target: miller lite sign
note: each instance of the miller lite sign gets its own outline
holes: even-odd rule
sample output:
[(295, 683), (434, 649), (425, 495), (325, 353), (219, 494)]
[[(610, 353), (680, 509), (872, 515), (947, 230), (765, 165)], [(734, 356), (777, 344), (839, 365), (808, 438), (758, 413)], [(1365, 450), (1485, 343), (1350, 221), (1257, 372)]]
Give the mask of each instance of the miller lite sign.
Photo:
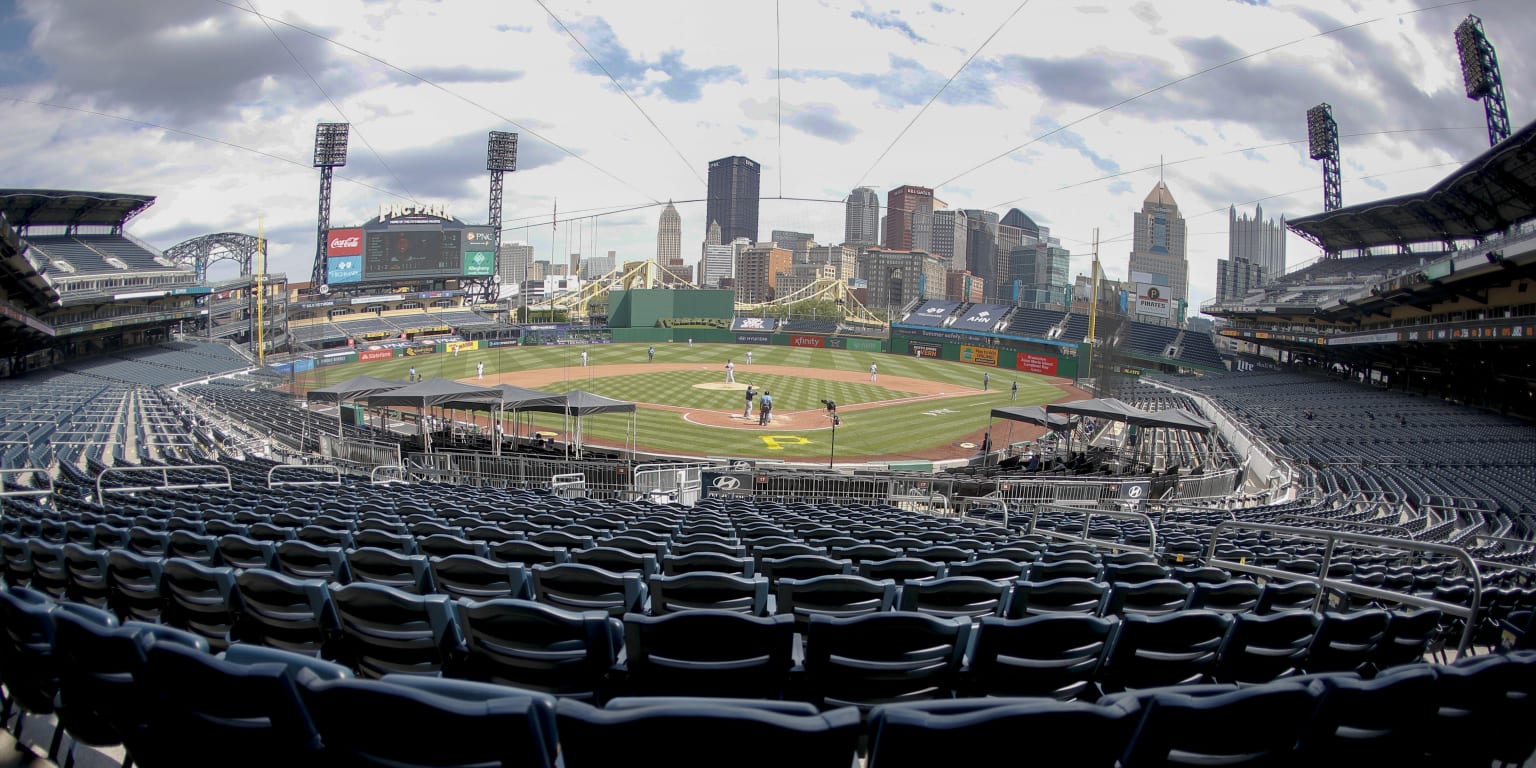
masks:
[(329, 229), (328, 234), (327, 257), (347, 256), (358, 256), (362, 254), (363, 232), (361, 228), (348, 228), (344, 229)]

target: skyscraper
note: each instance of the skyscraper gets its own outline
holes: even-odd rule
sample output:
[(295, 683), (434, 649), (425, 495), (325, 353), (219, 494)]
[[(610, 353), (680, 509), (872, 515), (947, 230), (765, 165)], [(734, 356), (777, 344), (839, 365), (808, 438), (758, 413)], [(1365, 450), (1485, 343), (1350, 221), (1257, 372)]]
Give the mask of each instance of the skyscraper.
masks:
[(719, 245), (723, 244), (721, 228), (718, 222), (712, 220), (708, 227), (704, 245)]
[(990, 211), (978, 209), (965, 209), (964, 213), (967, 226), (966, 241), (966, 267), (974, 274), (983, 279), (989, 298), (995, 298), (1000, 287), (997, 283), (999, 276), (998, 229), (1000, 225), (998, 215)]
[(931, 247), (931, 253), (945, 261), (947, 269), (955, 271), (969, 271), (970, 267), (967, 261), (967, 219), (964, 210), (935, 210)]
[(1246, 260), (1265, 269), (1270, 278), (1277, 278), (1284, 274), (1286, 261), (1286, 230), (1283, 216), (1279, 221), (1263, 219), (1262, 205), (1257, 205), (1252, 219), (1245, 214), (1238, 216), (1234, 206), (1229, 208), (1229, 258)]
[(1256, 206), (1254, 217), (1238, 216), (1234, 206), (1229, 208), (1229, 250), (1227, 259), (1218, 260), (1216, 298), (1225, 301), (1240, 299), (1252, 290), (1284, 274), (1286, 242), (1284, 219), (1264, 221), (1261, 206)]
[(681, 224), (680, 215), (670, 200), (661, 213), (659, 219), (657, 239), (656, 262), (663, 265), (670, 265), (681, 262)]
[(860, 187), (853, 190), (845, 201), (845, 244), (858, 250), (880, 244), (880, 205), (878, 192), (868, 187)]
[(746, 238), (753, 242), (757, 242), (759, 221), (758, 210), (760, 190), (760, 165), (751, 159), (740, 156), (732, 156), (709, 162), (708, 170), (708, 195), (706, 217), (709, 222), (718, 222), (721, 228), (721, 242), (727, 243), (739, 238)]
[(884, 245), (885, 249), (902, 251), (916, 249), (920, 241), (924, 249), (930, 246), (934, 206), (933, 189), (907, 185), (890, 190), (887, 194), (887, 208), (885, 220)]
[(1137, 299), (1135, 314), (1164, 319), (1175, 319), (1179, 301), (1187, 299), (1187, 270), (1185, 222), (1165, 182), (1160, 179), (1145, 200), (1142, 210), (1134, 215), (1133, 249), (1129, 258), (1129, 282), (1135, 287)]

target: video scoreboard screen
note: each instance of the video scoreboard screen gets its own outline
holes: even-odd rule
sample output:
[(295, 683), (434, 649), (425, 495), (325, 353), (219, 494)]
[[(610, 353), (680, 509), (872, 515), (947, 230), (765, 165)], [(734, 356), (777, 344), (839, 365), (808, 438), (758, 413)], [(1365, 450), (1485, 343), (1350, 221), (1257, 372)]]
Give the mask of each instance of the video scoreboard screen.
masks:
[(413, 275), (459, 274), (462, 264), (461, 232), (450, 230), (394, 230), (366, 233), (363, 270), (368, 278)]
[(380, 280), (428, 278), (489, 277), (495, 274), (494, 234), (490, 227), (464, 225), (452, 220), (418, 217), (405, 221), (398, 217), (380, 226), (370, 225), (330, 230), (327, 252), (329, 260), (327, 281), (332, 284)]

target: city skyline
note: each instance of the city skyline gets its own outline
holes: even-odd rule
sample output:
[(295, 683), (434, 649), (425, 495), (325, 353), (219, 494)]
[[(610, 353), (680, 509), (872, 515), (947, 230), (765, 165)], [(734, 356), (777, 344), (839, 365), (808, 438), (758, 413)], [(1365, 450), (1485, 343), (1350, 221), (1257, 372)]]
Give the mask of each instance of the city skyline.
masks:
[[(1489, 0), (1429, 9), (1427, 0), (1384, 0), (1361, 9), (1308, 0), (1278, 6), (1254, 0), (1205, 0), (1159, 5), (1119, 0), (959, 8), (937, 2), (831, 3), (781, 8), (784, 35), (775, 38), (773, 7), (611, 2), (503, 5), (270, 1), (251, 8), (192, 0), (105, 4), (23, 0), (1, 6), (0, 60), (13, 127), (3, 152), (10, 186), (143, 193), (160, 197), (128, 230), (160, 249), (211, 231), (264, 232), (272, 243), (272, 267), (302, 282), (313, 260), (316, 173), (308, 161), (316, 122), (345, 121), (354, 125), (349, 165), (337, 169), (332, 224), (361, 223), (386, 204), (440, 202), (466, 223), (485, 221), (485, 131), (520, 133), (518, 171), (507, 175), (504, 243), (531, 243), (540, 259), (565, 261), (571, 252), (639, 259), (654, 248), (658, 210), (671, 198), (683, 216), (683, 259), (692, 263), (705, 226), (706, 174), (709, 159), (743, 155), (761, 163), (760, 228), (813, 233), (821, 244), (841, 243), (849, 190), (926, 186), (954, 210), (1025, 211), (1071, 250), (1071, 274), (1085, 273), (1095, 227), (1108, 275), (1123, 279), (1134, 211), (1161, 167), (1189, 222), (1190, 299), (1194, 306), (1214, 295), (1216, 261), (1226, 256), (1224, 214), (1232, 206), (1290, 218), (1321, 210), (1321, 169), (1306, 157), (1304, 110), (1323, 101), (1332, 105), (1341, 133), (1345, 206), (1423, 189), (1486, 148), (1481, 108), (1463, 95), (1452, 33), (1467, 13), (1479, 14), (1501, 59), (1512, 121), (1530, 121), (1536, 23), (1517, 0)], [(1292, 265), (1317, 257), (1314, 246), (1287, 234)], [(748, 39), (719, 34), (746, 24), (771, 31)], [(689, 25), (663, 23), (686, 12)]]

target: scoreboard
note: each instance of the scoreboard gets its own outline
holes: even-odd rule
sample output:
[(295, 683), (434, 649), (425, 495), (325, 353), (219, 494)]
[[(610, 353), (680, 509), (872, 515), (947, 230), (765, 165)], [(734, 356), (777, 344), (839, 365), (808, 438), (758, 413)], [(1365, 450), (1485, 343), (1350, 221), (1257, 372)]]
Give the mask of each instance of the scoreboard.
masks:
[(446, 216), (406, 209), (384, 215), (359, 227), (331, 229), (328, 234), (328, 282), (334, 284), (428, 278), (489, 277), (495, 273), (494, 233), (490, 227), (468, 225)]

